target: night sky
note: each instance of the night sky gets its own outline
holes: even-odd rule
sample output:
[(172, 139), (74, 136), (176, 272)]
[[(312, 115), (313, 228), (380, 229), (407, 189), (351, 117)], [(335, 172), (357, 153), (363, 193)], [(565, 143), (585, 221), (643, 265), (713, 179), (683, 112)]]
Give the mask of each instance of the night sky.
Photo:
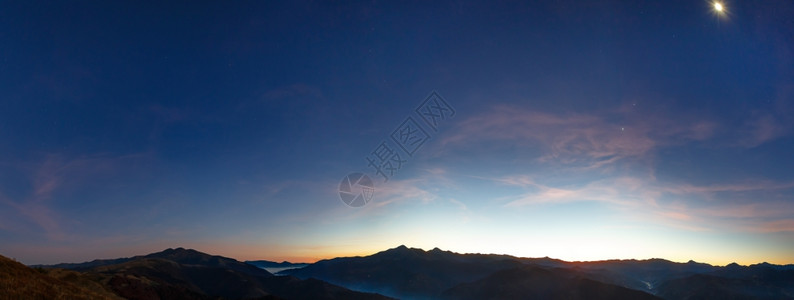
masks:
[[(662, 258), (683, 262), (691, 260), (715, 264), (794, 263), (794, 1), (726, 1), (720, 13), (709, 1), (561, 1), (533, 3), (488, 1), (248, 2), (17, 1), (4, 3), (0, 13), (0, 253), (29, 264), (71, 262), (139, 255), (179, 246), (240, 259), (308, 261), (338, 256), (365, 255), (403, 244), (418, 248), (577, 260)], [(375, 183), (374, 197), (363, 207), (351, 207), (340, 199), (340, 183), (349, 173), (363, 172)], [(369, 162), (382, 142), (401, 156), (401, 167), (385, 179)], [(412, 137), (414, 152), (409, 155), (392, 139), (406, 121), (425, 134)], [(435, 127), (429, 126), (420, 113), (426, 99), (447, 104)]]

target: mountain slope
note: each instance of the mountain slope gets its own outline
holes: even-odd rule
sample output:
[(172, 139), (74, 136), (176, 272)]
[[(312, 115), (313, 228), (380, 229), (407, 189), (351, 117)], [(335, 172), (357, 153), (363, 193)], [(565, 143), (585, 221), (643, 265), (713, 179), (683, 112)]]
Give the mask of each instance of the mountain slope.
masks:
[[(461, 254), (435, 249), (428, 251), (401, 246), (364, 257), (349, 257), (324, 260), (300, 269), (282, 271), (278, 274), (291, 274), (300, 278), (315, 278), (356, 290), (380, 293), (391, 297), (421, 299), (433, 299), (441, 296), (463, 299), (476, 295), (480, 297), (522, 297), (516, 295), (552, 295), (548, 297), (576, 298), (602, 295), (606, 298), (626, 294), (632, 297), (646, 297), (653, 295), (672, 300), (685, 299), (757, 297), (771, 299), (794, 299), (794, 265), (781, 266), (768, 264), (748, 266), (732, 265), (721, 267), (690, 261), (686, 263), (677, 263), (662, 259), (634, 260), (611, 260), (587, 262), (570, 262), (548, 258), (519, 258), (505, 255)], [(532, 288), (525, 278), (534, 278), (560, 288), (549, 290)], [(503, 281), (495, 280), (494, 276), (508, 278)], [(559, 294), (564, 291), (569, 291), (575, 294)], [(644, 293), (631, 295), (635, 290)]]
[(228, 268), (211, 265), (193, 264), (187, 265), (160, 258), (143, 258), (116, 265), (97, 267), (94, 271), (110, 276), (111, 285), (118, 294), (124, 297), (135, 298), (138, 294), (157, 295), (161, 298), (173, 298), (177, 295), (188, 295), (192, 298), (210, 298), (221, 297), (227, 299), (245, 299), (265, 297), (272, 297), (288, 299), (387, 299), (380, 295), (360, 293), (317, 280), (302, 280), (287, 276), (276, 277), (260, 269), (265, 275), (252, 275)]
[(94, 289), (88, 288), (59, 279), (52, 276), (48, 275), (46, 270), (37, 270), (2, 256), (0, 256), (0, 296), (4, 299), (121, 299), (103, 288)]
[(36, 265), (33, 267), (56, 268), (75, 270), (87, 270), (103, 266), (123, 264), (127, 262), (149, 258), (161, 258), (187, 265), (200, 265), (230, 268), (239, 271), (256, 275), (264, 275), (261, 269), (233, 259), (214, 255), (210, 255), (191, 249), (179, 248), (170, 248), (160, 252), (126, 258), (108, 259), (99, 259), (88, 262), (78, 263), (64, 263), (52, 265)]
[(659, 285), (668, 280), (690, 276), (694, 274), (713, 272), (720, 268), (706, 264), (690, 261), (687, 263), (677, 263), (662, 259), (635, 260), (612, 260), (585, 262), (571, 262), (566, 264), (566, 267), (573, 267), (588, 273), (590, 278), (604, 282), (618, 285), (651, 293), (657, 293)]
[[(19, 264), (12, 261), (3, 265), (6, 292), (14, 292), (15, 278), (31, 277), (26, 282), (44, 282), (33, 287), (50, 292), (74, 291), (84, 299), (121, 297), (138, 299), (389, 299), (379, 294), (406, 299), (517, 299), (521, 298), (576, 299), (682, 299), (794, 299), (794, 266), (763, 264), (740, 266), (736, 264), (720, 267), (695, 262), (677, 263), (661, 259), (637, 260), (612, 260), (588, 262), (570, 262), (548, 258), (521, 258), (505, 255), (483, 254), (461, 254), (435, 249), (428, 251), (400, 246), (365, 257), (347, 257), (320, 261), (303, 268), (283, 271), (276, 276), (261, 268), (232, 259), (180, 248), (129, 258), (95, 261), (79, 264), (60, 264), (75, 270), (19, 268)], [(33, 292), (21, 284), (19, 290)], [(25, 276), (10, 276), (19, 272)]]
[(191, 249), (177, 248), (155, 253), (127, 258), (104, 260), (97, 260), (80, 264), (60, 264), (54, 266), (69, 267), (71, 271), (48, 268), (46, 272), (71, 272), (78, 275), (83, 279), (90, 278), (93, 282), (123, 298), (132, 299), (363, 299), (391, 299), (378, 294), (358, 292), (315, 279), (303, 280), (289, 276), (276, 276), (263, 269), (229, 258), (207, 254)]
[(237, 299), (261, 297), (271, 295), (267, 291), (263, 290), (259, 283), (260, 277), (252, 276), (231, 270), (212, 266), (192, 265), (185, 265), (169, 260), (157, 258), (142, 258), (115, 265), (98, 267), (91, 270), (105, 276), (114, 292), (125, 298), (148, 298), (155, 295), (160, 298), (166, 299), (179, 298), (184, 299), (221, 297), (229, 299)]
[(615, 285), (600, 282), (586, 278), (574, 271), (567, 269), (550, 269), (534, 266), (524, 266), (500, 271), (485, 278), (469, 283), (461, 284), (446, 291), (442, 294), (442, 298), (459, 300), (478, 299), (525, 299), (529, 298), (548, 299), (660, 299), (650, 294)]
[(380, 295), (357, 292), (318, 280), (302, 280), (287, 276), (277, 277), (262, 269), (225, 257), (208, 255), (194, 250), (177, 248), (134, 258), (124, 263), (93, 268), (92, 271), (111, 277), (110, 281), (114, 291), (125, 297), (132, 297), (139, 293), (157, 294), (162, 298), (172, 298), (176, 295), (186, 295), (197, 298), (206, 298), (245, 299), (266, 297), (292, 299), (389, 299)]
[(265, 260), (257, 260), (255, 261), (245, 261), (245, 263), (261, 268), (295, 268), (304, 267), (310, 265), (307, 263), (293, 263), (285, 261), (281, 262), (276, 262)]
[(280, 273), (293, 275), (302, 278), (315, 278), (357, 290), (380, 293), (388, 296), (400, 298), (433, 298), (439, 296), (441, 292), (458, 284), (479, 279), (499, 270), (524, 265), (513, 257), (507, 256), (471, 254), (458, 254), (437, 249), (426, 251), (401, 246), (364, 257), (337, 258), (318, 262), (301, 269), (289, 270)]
[(764, 265), (755, 265), (747, 267), (741, 267), (737, 265), (732, 265), (707, 274), (696, 274), (688, 277), (672, 279), (663, 283), (659, 288), (659, 295), (667, 299), (713, 299), (717, 298), (730, 299), (794, 299), (794, 271), (780, 266)]
[(248, 275), (269, 277), (273, 275), (265, 270), (233, 259), (214, 255), (210, 255), (191, 249), (178, 248), (176, 249), (167, 249), (161, 252), (153, 253), (142, 257), (147, 258), (164, 259), (188, 266), (200, 266), (207, 267), (228, 269)]

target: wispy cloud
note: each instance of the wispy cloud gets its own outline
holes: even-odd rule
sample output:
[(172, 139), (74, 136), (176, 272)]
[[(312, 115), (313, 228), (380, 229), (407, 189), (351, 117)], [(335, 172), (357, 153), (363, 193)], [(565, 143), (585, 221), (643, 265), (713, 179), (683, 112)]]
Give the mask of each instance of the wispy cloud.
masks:
[(582, 187), (570, 188), (556, 187), (538, 183), (525, 176), (519, 175), (493, 179), (497, 182), (526, 187), (532, 187), (533, 191), (527, 192), (508, 200), (504, 207), (518, 207), (530, 205), (594, 201), (629, 206), (652, 204), (656, 205), (655, 197), (657, 193), (652, 190), (643, 188), (643, 182), (634, 178), (622, 178), (594, 181)]
[[(663, 110), (642, 114), (632, 107), (624, 107), (611, 111), (571, 113), (554, 113), (506, 105), (496, 105), (490, 109), (461, 121), (458, 127), (440, 142), (449, 151), (464, 148), (469, 150), (486, 148), (490, 151), (495, 147), (523, 147), (541, 151), (534, 161), (555, 170), (552, 179), (548, 174), (531, 171), (488, 179), (498, 185), (518, 187), (524, 191), (497, 199), (507, 209), (579, 202), (598, 202), (637, 217), (639, 222), (649, 221), (673, 228), (694, 231), (727, 230), (741, 232), (791, 232), (794, 221), (794, 206), (781, 199), (794, 190), (794, 181), (780, 181), (761, 178), (751, 178), (711, 184), (679, 183), (659, 181), (655, 175), (655, 162), (665, 149), (697, 145), (717, 151), (721, 148), (754, 147), (780, 138), (791, 133), (787, 118), (774, 113), (752, 113), (745, 123), (730, 128), (706, 116), (668, 113)], [(646, 166), (650, 173), (637, 172), (636, 166)], [(571, 179), (559, 179), (570, 175)], [(621, 170), (631, 170), (629, 174)]]
[(706, 193), (729, 192), (763, 191), (765, 191), (788, 189), (794, 188), (794, 181), (786, 182), (781, 182), (766, 180), (749, 180), (741, 182), (724, 184), (706, 185), (701, 185), (683, 184), (672, 186), (665, 188), (666, 193), (667, 192), (679, 194), (688, 193)]
[[(491, 179), (494, 183), (527, 188), (526, 192), (503, 199), (507, 208), (541, 205), (551, 205), (576, 202), (597, 202), (643, 215), (651, 220), (673, 227), (699, 231), (713, 229), (727, 229), (748, 232), (763, 232), (794, 231), (794, 204), (787, 201), (767, 199), (763, 198), (767, 193), (786, 190), (794, 188), (794, 182), (756, 181), (747, 181), (717, 185), (666, 184), (647, 178), (627, 177), (595, 180), (583, 186), (577, 187), (552, 186), (540, 183), (525, 175), (512, 175)], [(719, 193), (720, 197), (715, 197), (714, 193)]]
[(685, 141), (700, 141), (710, 139), (718, 126), (714, 122), (692, 118), (679, 118), (675, 121), (660, 117), (632, 115), (620, 110), (599, 114), (572, 113), (566, 114), (556, 114), (505, 105), (499, 105), (488, 111), (472, 117), (461, 122), (458, 130), (441, 142), (446, 145), (464, 146), (468, 144), (499, 140), (543, 149), (545, 154), (537, 159), (543, 162), (554, 162), (566, 164), (582, 164), (586, 167), (597, 168), (613, 164), (625, 158), (642, 158), (661, 145), (670, 145)]
[(375, 195), (376, 200), (372, 204), (376, 207), (380, 207), (411, 201), (418, 201), (422, 203), (430, 202), (437, 199), (437, 195), (430, 191), (430, 187), (425, 184), (425, 180), (417, 178), (418, 179), (391, 180), (387, 183), (378, 186)]
[(792, 124), (779, 116), (771, 113), (758, 113), (745, 123), (744, 128), (740, 132), (741, 136), (737, 140), (737, 146), (746, 147), (752, 148), (787, 135), (790, 134), (791, 130)]
[[(390, 214), (400, 211), (405, 208), (410, 207), (444, 203), (463, 212), (468, 212), (468, 206), (464, 203), (447, 195), (452, 190), (457, 190), (456, 183), (445, 169), (439, 168), (431, 168), (414, 178), (401, 179), (392, 177), (388, 182), (376, 181), (373, 201), (360, 208), (352, 208), (344, 206), (340, 201), (339, 207), (330, 214), (329, 219), (359, 219)], [(334, 197), (336, 197), (337, 188), (334, 184)]]
[[(83, 186), (95, 180), (115, 174), (123, 173), (125, 168), (139, 163), (146, 158), (148, 154), (136, 154), (111, 157), (103, 155), (88, 157), (68, 158), (62, 155), (51, 154), (45, 156), (42, 160), (32, 163), (22, 163), (16, 164), (22, 173), (27, 175), (27, 179), (30, 184), (30, 189), (26, 191), (15, 190), (14, 194), (23, 196), (15, 197), (2, 197), (0, 202), (22, 217), (42, 230), (45, 238), (56, 241), (62, 241), (71, 237), (64, 225), (65, 220), (58, 211), (57, 204), (59, 196), (79, 189)], [(21, 187), (12, 187), (6, 186), (2, 189), (18, 189)]]
[(762, 222), (756, 226), (750, 227), (752, 231), (763, 233), (774, 233), (783, 232), (794, 233), (794, 219), (782, 219), (778, 220), (770, 221), (766, 222)]

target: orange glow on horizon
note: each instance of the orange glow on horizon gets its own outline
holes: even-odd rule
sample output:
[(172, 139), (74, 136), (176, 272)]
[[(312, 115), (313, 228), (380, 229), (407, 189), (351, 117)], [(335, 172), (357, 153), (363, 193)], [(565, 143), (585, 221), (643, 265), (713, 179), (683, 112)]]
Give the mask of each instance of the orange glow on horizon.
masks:
[[(752, 258), (738, 258), (734, 259), (724, 258), (720, 258), (704, 259), (699, 255), (692, 254), (692, 257), (687, 257), (683, 255), (674, 257), (666, 257), (644, 256), (639, 255), (635, 257), (615, 257), (611, 256), (593, 257), (590, 259), (583, 259), (574, 257), (556, 256), (551, 253), (541, 256), (524, 256), (506, 252), (491, 252), (487, 251), (481, 252), (456, 251), (455, 249), (446, 249), (439, 247), (441, 250), (450, 251), (461, 254), (467, 254), (471, 253), (484, 254), (509, 255), (517, 257), (535, 258), (547, 256), (551, 258), (558, 259), (570, 262), (579, 262), (613, 260), (636, 260), (663, 259), (678, 263), (686, 263), (691, 260), (700, 263), (705, 263), (717, 266), (724, 266), (732, 263), (736, 263), (740, 265), (748, 265), (759, 264), (764, 262), (781, 265), (794, 264), (794, 257), (774, 256), (770, 256), (760, 260)], [(279, 262), (286, 261), (296, 263), (314, 263), (321, 260), (331, 259), (341, 257), (369, 256), (399, 246), (399, 244), (391, 247), (369, 252), (363, 251), (351, 251), (349, 252), (339, 251), (332, 253), (300, 256), (290, 255), (280, 255), (276, 254), (270, 255), (264, 253), (261, 255), (250, 257), (244, 257), (234, 258), (242, 261), (247, 260), (265, 260)], [(427, 248), (405, 245), (410, 248), (417, 248), (428, 251), (435, 247)]]

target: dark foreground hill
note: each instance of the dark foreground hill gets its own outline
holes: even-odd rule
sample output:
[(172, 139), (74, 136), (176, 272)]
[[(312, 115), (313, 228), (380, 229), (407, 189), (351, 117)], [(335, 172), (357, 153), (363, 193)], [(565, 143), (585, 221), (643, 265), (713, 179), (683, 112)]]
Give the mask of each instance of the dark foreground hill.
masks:
[(82, 264), (62, 264), (57, 266), (67, 266), (73, 270), (47, 268), (45, 272), (73, 272), (72, 280), (92, 281), (112, 295), (128, 299), (390, 299), (382, 295), (358, 292), (315, 279), (302, 280), (292, 276), (276, 276), (260, 268), (228, 258), (210, 255), (193, 250), (179, 248), (132, 258), (106, 260), (98, 260)]
[[(48, 274), (48, 270), (30, 268), (22, 264), (2, 256), (0, 256), (0, 299), (121, 299), (109, 290), (99, 284), (84, 286), (80, 284), (75, 284)], [(77, 274), (66, 274), (63, 276), (74, 276), (75, 281), (79, 279)]]
[(766, 264), (747, 266), (732, 265), (720, 267), (695, 262), (677, 263), (661, 259), (637, 260), (613, 260), (589, 262), (569, 262), (547, 258), (520, 258), (504, 255), (482, 254), (461, 254), (435, 249), (428, 251), (401, 246), (364, 257), (352, 257), (324, 260), (303, 268), (283, 271), (278, 274), (290, 274), (300, 278), (315, 278), (352, 289), (378, 293), (396, 298), (429, 299), (443, 298), (452, 299), (652, 299), (659, 297), (672, 300), (683, 299), (794, 299), (794, 265), (781, 266)]

